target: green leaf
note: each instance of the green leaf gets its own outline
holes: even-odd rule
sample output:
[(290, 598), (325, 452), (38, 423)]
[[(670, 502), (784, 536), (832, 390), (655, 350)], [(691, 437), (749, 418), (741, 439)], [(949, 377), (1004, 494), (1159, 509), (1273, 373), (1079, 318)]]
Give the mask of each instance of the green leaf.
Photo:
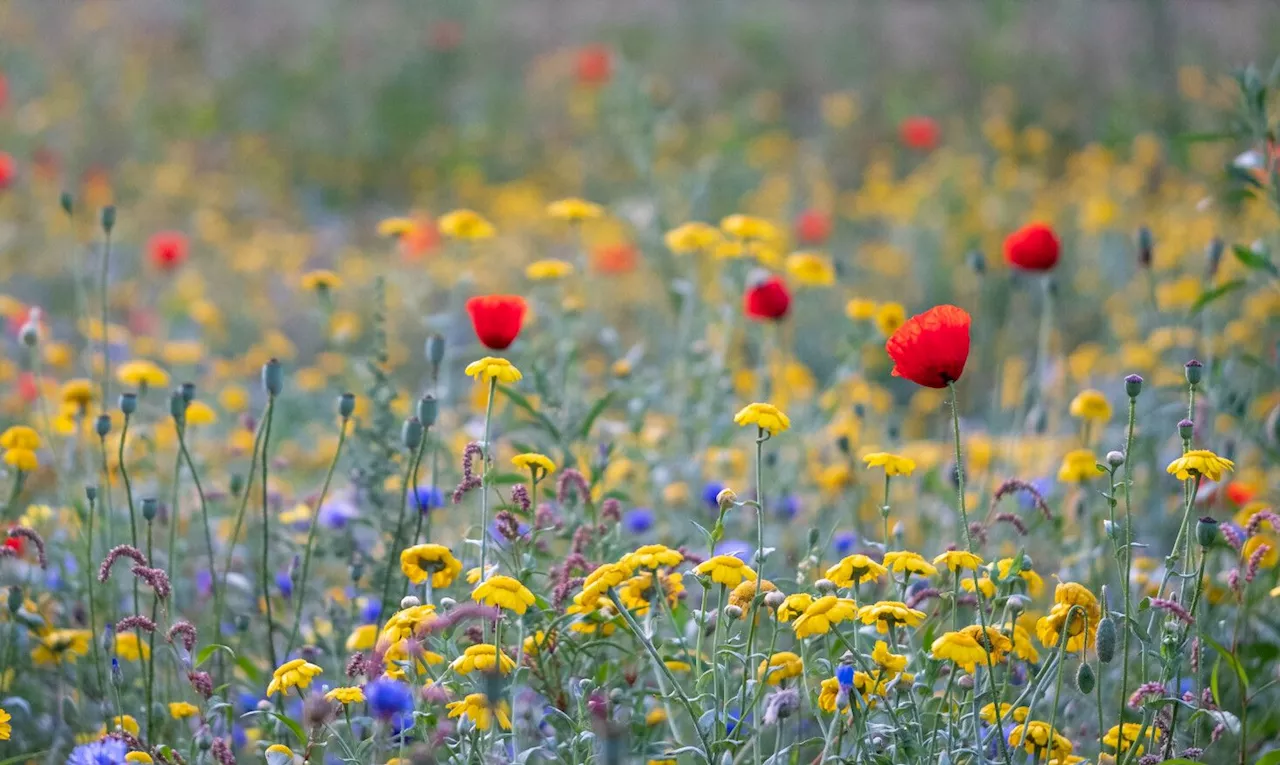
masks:
[(1276, 750), (1268, 753), (1258, 760), (1254, 765), (1280, 765), (1280, 750)]
[(269, 714), (280, 721), (288, 727), (293, 734), (297, 737), (299, 744), (305, 745), (308, 739), (301, 726), (289, 718), (279, 712), (271, 711)]
[(496, 388), (514, 404), (532, 417), (557, 441), (562, 441), (560, 432), (545, 414), (537, 410), (527, 398), (506, 386), (500, 385)]
[(36, 761), (44, 758), (48, 750), (21, 755), (0, 761), (0, 765), (16, 765), (30, 761)]
[(489, 482), (494, 485), (510, 485), (519, 484), (525, 482), (528, 478), (526, 475), (517, 473), (497, 473), (489, 476)]
[(234, 661), (236, 657), (235, 651), (227, 646), (220, 644), (211, 644), (202, 648), (197, 654), (193, 663), (197, 668), (210, 658), (214, 652), (220, 649), (227, 652)]
[(1193, 143), (1220, 142), (1228, 140), (1233, 137), (1229, 132), (1221, 131), (1202, 131), (1200, 132), (1189, 132), (1178, 136), (1176, 140), (1182, 143)]
[[(1206, 636), (1201, 636), (1204, 642), (1216, 651), (1222, 658), (1234, 671), (1241, 685), (1242, 690), (1247, 692), (1249, 686), (1248, 677), (1243, 667), (1233, 653), (1216, 641)], [(1214, 695), (1217, 696), (1216, 690)]]
[(583, 423), (579, 431), (579, 437), (585, 439), (588, 437), (596, 419), (604, 412), (612, 401), (614, 391), (610, 391), (596, 401), (584, 419)]
[(1235, 256), (1242, 264), (1251, 269), (1265, 271), (1275, 277), (1280, 277), (1280, 269), (1265, 255), (1255, 251), (1248, 247), (1240, 245), (1234, 245), (1231, 250)]
[(1242, 279), (1237, 279), (1225, 283), (1204, 293), (1194, 302), (1189, 311), (1189, 315), (1196, 315), (1209, 304), (1245, 286), (1246, 282)]
[(257, 684), (261, 684), (262, 680), (262, 676), (260, 671), (246, 656), (240, 656), (235, 659), (236, 665), (244, 671), (251, 681)]

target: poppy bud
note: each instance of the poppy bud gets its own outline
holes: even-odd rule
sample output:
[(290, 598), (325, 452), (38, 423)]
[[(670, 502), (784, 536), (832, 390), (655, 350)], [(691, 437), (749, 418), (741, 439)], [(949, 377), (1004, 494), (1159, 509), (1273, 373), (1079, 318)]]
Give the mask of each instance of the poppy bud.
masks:
[(821, 531), (816, 528), (810, 528), (808, 536), (808, 544), (810, 549), (816, 548), (820, 541), (821, 535)]
[(95, 431), (100, 438), (104, 438), (111, 431), (111, 419), (109, 415), (105, 414), (99, 414), (95, 423)]
[(1099, 660), (1103, 663), (1110, 663), (1114, 658), (1117, 641), (1117, 629), (1114, 621), (1108, 614), (1099, 621), (1096, 632), (1096, 650)]
[(435, 424), (438, 414), (438, 403), (434, 396), (428, 394), (420, 398), (417, 404), (417, 417), (421, 421), (422, 425), (429, 428)]
[(1183, 419), (1178, 424), (1178, 432), (1181, 439), (1187, 441), (1192, 438), (1194, 431), (1194, 424), (1192, 420), (1188, 419)]
[(28, 347), (33, 347), (39, 342), (39, 326), (36, 320), (30, 319), (20, 327), (19, 335), (22, 344)]
[(237, 473), (233, 473), (230, 478), (229, 483), (229, 491), (234, 496), (238, 496), (244, 487), (244, 480), (243, 476)]
[(158, 502), (154, 497), (142, 498), (141, 505), (141, 511), (144, 518), (149, 522), (154, 520), (158, 511)]
[(1187, 382), (1192, 386), (1198, 385), (1202, 379), (1203, 367), (1202, 363), (1197, 360), (1193, 359), (1186, 363), (1184, 369)]
[(1124, 379), (1125, 385), (1125, 391), (1129, 398), (1137, 398), (1141, 391), (1143, 383), (1143, 378), (1136, 374), (1131, 374)]
[(187, 402), (179, 388), (171, 392), (169, 403), (169, 408), (171, 416), (178, 425), (182, 425), (185, 418), (185, 413), (187, 406)]
[(127, 392), (120, 395), (119, 400), (119, 407), (122, 413), (127, 416), (131, 415), (136, 411), (137, 405), (137, 397), (135, 393)]
[(401, 433), (402, 443), (407, 450), (411, 451), (416, 450), (421, 442), (424, 430), (421, 422), (415, 416), (404, 421)]
[(188, 404), (194, 400), (196, 389), (195, 383), (190, 382), (183, 382), (180, 389), (183, 401)]
[(985, 273), (986, 267), (985, 256), (980, 250), (970, 250), (966, 256), (966, 262), (969, 268), (976, 274), (981, 275)]
[(247, 631), (251, 624), (251, 620), (248, 614), (237, 614), (234, 620), (234, 626), (237, 632), (243, 633)]
[(1225, 242), (1219, 237), (1214, 237), (1209, 244), (1206, 253), (1206, 275), (1210, 277), (1216, 275), (1225, 247)]
[(283, 373), (281, 364), (278, 359), (273, 358), (263, 365), (262, 374), (263, 386), (272, 397), (277, 396), (281, 392), (283, 385)]
[(1196, 527), (1196, 538), (1201, 547), (1208, 548), (1212, 546), (1216, 541), (1220, 533), (1218, 521), (1211, 517), (1206, 516), (1198, 519)]
[(101, 209), (101, 224), (102, 228), (107, 234), (111, 233), (115, 225), (117, 217), (116, 206), (110, 205)]
[(98, 492), (98, 488), (95, 486), (85, 486), (85, 495), (88, 502), (92, 503), (96, 501)]
[(16, 614), (22, 607), (24, 599), (22, 587), (15, 585), (8, 588), (8, 599), (7, 606), (10, 614)]
[(338, 404), (338, 412), (341, 418), (346, 419), (350, 418), (354, 411), (355, 405), (355, 398), (354, 394), (348, 392), (343, 394), (339, 397)]
[(59, 197), (59, 203), (62, 210), (69, 216), (73, 213), (74, 205), (74, 199), (72, 194), (68, 191), (62, 191)]
[(1150, 228), (1144, 225), (1139, 228), (1138, 233), (1138, 247), (1139, 265), (1144, 268), (1150, 268), (1153, 258), (1154, 239)]
[(1075, 679), (1077, 687), (1081, 693), (1087, 695), (1092, 692), (1096, 684), (1096, 678), (1090, 664), (1085, 662), (1080, 664)]

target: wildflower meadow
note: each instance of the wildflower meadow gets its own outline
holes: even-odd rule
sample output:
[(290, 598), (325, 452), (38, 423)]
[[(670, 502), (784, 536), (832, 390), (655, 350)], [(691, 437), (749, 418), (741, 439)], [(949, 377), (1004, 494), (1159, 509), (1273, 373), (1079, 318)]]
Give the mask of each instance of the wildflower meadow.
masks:
[[(150, 763), (804, 765), (1280, 763), (1280, 258), (1280, 69), (1274, 49), (1213, 41), (1234, 14), (1260, 13), (1236, 27), (1276, 30), (1269, 4), (1227, 6), (1213, 30), (1181, 18), (1174, 2), (1082, 20), (1035, 3), (827, 3), (667, 5), (367, 2), (22, 2), (0, 3), (0, 681), (0, 765)], [(1077, 46), (1111, 25), (1156, 31), (1145, 58)]]

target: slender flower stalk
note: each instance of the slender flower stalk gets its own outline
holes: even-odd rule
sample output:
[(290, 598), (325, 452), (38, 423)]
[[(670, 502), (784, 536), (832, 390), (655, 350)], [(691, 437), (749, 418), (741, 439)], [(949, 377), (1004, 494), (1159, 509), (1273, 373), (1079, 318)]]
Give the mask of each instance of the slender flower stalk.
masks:
[(269, 393), (262, 439), (262, 447), (260, 451), (261, 465), (261, 503), (262, 511), (260, 575), (267, 625), (268, 654), (273, 667), (279, 664), (274, 643), (275, 630), (270, 590), (271, 582), (269, 566), (270, 544), (269, 470), (269, 452), (270, 438), (275, 406), (275, 393)]
[(480, 570), (482, 581), (485, 577), (488, 549), (489, 497), (488, 482), (492, 457), (491, 438), (492, 416), (497, 383), (497, 378), (490, 378), (486, 405), (481, 473), (481, 523), (480, 527), (481, 543)]

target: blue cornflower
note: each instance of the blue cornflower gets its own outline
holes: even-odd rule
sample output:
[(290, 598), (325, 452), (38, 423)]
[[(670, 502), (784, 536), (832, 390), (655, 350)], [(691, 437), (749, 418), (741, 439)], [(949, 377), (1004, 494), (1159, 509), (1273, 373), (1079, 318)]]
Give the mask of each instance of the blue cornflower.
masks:
[(833, 536), (832, 543), (834, 552), (839, 556), (844, 557), (851, 553), (857, 541), (857, 536), (851, 531), (839, 531)]
[(73, 749), (66, 761), (67, 765), (120, 765), (126, 762), (128, 748), (125, 742), (112, 738), (102, 740), (84, 744)]
[(421, 485), (415, 488), (415, 501), (420, 512), (427, 512), (431, 510), (440, 508), (444, 506), (444, 499), (443, 494), (437, 487), (426, 485)]
[(293, 583), (292, 578), (287, 570), (282, 570), (275, 573), (275, 582), (280, 593), (286, 599), (290, 599), (293, 592)]
[(782, 497), (780, 501), (774, 504), (774, 509), (777, 514), (783, 518), (787, 519), (791, 519), (797, 516), (800, 510), (800, 500), (798, 496), (794, 494), (789, 494)]
[(625, 513), (623, 520), (624, 527), (631, 533), (636, 534), (642, 534), (650, 530), (653, 526), (654, 519), (652, 511), (647, 508), (636, 508)]
[(376, 598), (366, 598), (361, 606), (362, 623), (368, 624), (378, 622), (381, 615), (381, 604)]
[(714, 552), (715, 555), (730, 555), (739, 558), (744, 561), (751, 561), (753, 547), (748, 543), (741, 540), (725, 540), (716, 545)]
[(414, 704), (413, 694), (408, 685), (395, 680), (384, 678), (372, 682), (365, 686), (365, 696), (370, 710), (374, 716), (384, 721), (396, 719), (413, 712)]
[(836, 670), (836, 678), (839, 685), (848, 688), (852, 688), (854, 681), (855, 670), (851, 664), (840, 664)]
[(708, 505), (713, 510), (718, 510), (719, 506), (717, 498), (720, 493), (725, 487), (723, 483), (713, 481), (707, 483), (704, 487), (701, 495), (704, 503)]

